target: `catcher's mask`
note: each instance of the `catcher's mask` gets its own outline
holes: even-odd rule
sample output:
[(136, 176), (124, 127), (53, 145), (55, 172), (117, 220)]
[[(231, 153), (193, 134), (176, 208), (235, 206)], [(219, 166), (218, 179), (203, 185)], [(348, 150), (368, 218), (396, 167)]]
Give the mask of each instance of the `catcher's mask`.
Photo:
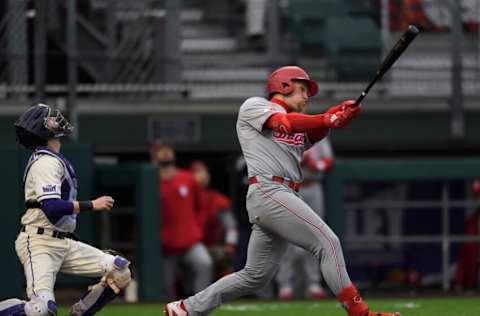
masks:
[(58, 138), (70, 134), (74, 127), (69, 123), (59, 110), (44, 104), (35, 104), (23, 113), (14, 124), (18, 143), (28, 148), (33, 149), (38, 146), (45, 145), (48, 140), (54, 138)]

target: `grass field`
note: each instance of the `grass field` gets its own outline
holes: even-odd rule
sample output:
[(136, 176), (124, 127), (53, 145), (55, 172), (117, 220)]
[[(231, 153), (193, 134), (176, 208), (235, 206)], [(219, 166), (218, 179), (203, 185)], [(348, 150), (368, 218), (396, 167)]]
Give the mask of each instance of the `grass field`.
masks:
[[(368, 300), (372, 310), (379, 311), (397, 311), (401, 312), (402, 316), (480, 316), (480, 297), (471, 298), (444, 297), (446, 298), (436, 298), (377, 299)], [(234, 316), (238, 315), (261, 316), (308, 316), (312, 315), (325, 316), (346, 316), (346, 314), (337, 302), (333, 300), (326, 300), (317, 302), (307, 301), (279, 302), (243, 301), (224, 305), (210, 315), (215, 316)], [(163, 304), (142, 304), (122, 305), (118, 304), (107, 307), (96, 315), (102, 316), (162, 316)], [(61, 308), (58, 315), (66, 315), (67, 308)]]

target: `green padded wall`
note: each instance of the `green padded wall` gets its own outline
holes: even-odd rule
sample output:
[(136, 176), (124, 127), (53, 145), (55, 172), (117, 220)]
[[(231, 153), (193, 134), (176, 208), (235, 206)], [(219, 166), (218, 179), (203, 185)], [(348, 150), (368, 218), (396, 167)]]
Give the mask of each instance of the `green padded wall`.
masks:
[(22, 268), (15, 251), (14, 242), (18, 233), (20, 217), (22, 212), (21, 177), (22, 174), (20, 170), (19, 151), (15, 145), (10, 146), (4, 146), (0, 147), (0, 164), (3, 166), (2, 171), (2, 181), (0, 185), (0, 200), (2, 201), (1, 218), (0, 222), (1, 228), (1, 236), (0, 251), (2, 258), (0, 262), (0, 270), (3, 271), (2, 276), (2, 283), (9, 285), (0, 287), (0, 299), (14, 297), (22, 297), (24, 290), (24, 280)]
[(135, 243), (135, 258), (134, 267), (136, 271), (136, 278), (138, 281), (138, 291), (139, 299), (148, 301), (165, 299), (165, 290), (163, 285), (160, 240), (159, 227), (160, 229), (160, 215), (158, 169), (156, 166), (149, 164), (123, 164), (125, 165), (105, 166), (98, 166), (96, 170), (97, 178), (97, 186), (100, 188), (109, 188), (112, 190), (119, 188), (127, 189), (133, 192), (134, 197), (133, 200), (134, 215), (136, 236)]
[(326, 186), (327, 221), (339, 237), (343, 236), (345, 223), (343, 207), (344, 199), (344, 185), (345, 181), (358, 180), (402, 181), (413, 180), (448, 180), (473, 179), (480, 176), (480, 159), (476, 158), (458, 158), (456, 159), (356, 159), (338, 159), (335, 163), (335, 167), (327, 177)]

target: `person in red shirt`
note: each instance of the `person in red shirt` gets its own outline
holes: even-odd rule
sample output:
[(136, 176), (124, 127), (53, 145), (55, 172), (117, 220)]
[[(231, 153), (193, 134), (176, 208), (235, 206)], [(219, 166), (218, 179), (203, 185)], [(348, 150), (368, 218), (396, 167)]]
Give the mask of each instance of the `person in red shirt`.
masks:
[(209, 188), (210, 182), (210, 173), (206, 164), (201, 161), (196, 161), (191, 164), (191, 169), (198, 183), (202, 187), (205, 199), (206, 219), (203, 228), (204, 235), (203, 242), (209, 250), (214, 262), (215, 270), (215, 277), (217, 278), (233, 272), (233, 268), (232, 261), (238, 240), (238, 233), (236, 221), (231, 209), (231, 201), (229, 197), (216, 190)]
[[(454, 279), (454, 285), (456, 290), (459, 291), (470, 289), (474, 289), (479, 287), (480, 253), (480, 246), (478, 242), (474, 241), (465, 241), (460, 247)], [(480, 208), (478, 208), (467, 214), (465, 222), (465, 234), (471, 236), (477, 236), (480, 232)], [(475, 200), (480, 200), (480, 179), (475, 179), (472, 184), (472, 193)]]
[(204, 197), (201, 188), (190, 171), (180, 169), (175, 166), (175, 151), (168, 145), (155, 145), (152, 150), (152, 160), (159, 166), (161, 211), (161, 226), (160, 235), (164, 260), (164, 280), (169, 298), (175, 298), (175, 282), (179, 267), (185, 267), (189, 270), (183, 274), (192, 273), (192, 290), (196, 292), (202, 290), (212, 282), (213, 262), (203, 242), (203, 227), (206, 218)]

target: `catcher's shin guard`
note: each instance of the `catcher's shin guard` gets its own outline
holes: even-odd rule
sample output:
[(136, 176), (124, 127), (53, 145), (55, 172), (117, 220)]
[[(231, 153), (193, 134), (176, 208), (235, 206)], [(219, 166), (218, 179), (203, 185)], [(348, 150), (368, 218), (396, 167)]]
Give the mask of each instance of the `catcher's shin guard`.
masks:
[(96, 284), (90, 288), (88, 292), (76, 303), (70, 308), (69, 316), (90, 316), (95, 314), (116, 297), (116, 295), (113, 290), (109, 286), (105, 287), (100, 284)]
[(101, 309), (118, 295), (122, 289), (127, 286), (131, 279), (131, 275), (129, 267), (130, 263), (128, 260), (118, 255), (114, 257), (108, 253), (100, 260), (105, 273), (100, 282), (90, 287), (87, 293), (76, 303), (70, 308), (70, 316), (88, 316), (93, 315)]

